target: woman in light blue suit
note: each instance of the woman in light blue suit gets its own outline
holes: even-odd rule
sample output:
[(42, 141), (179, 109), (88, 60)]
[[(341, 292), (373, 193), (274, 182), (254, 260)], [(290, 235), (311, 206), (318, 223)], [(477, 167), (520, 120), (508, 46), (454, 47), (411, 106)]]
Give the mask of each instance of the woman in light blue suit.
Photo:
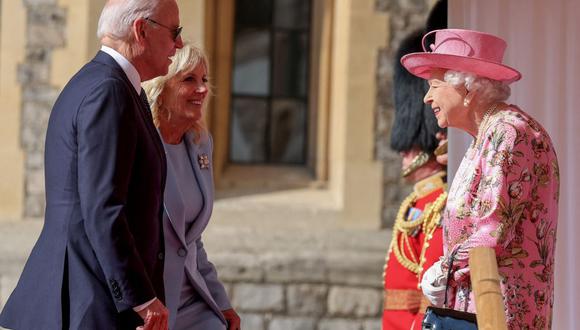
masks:
[(170, 313), (169, 328), (173, 330), (189, 329), (187, 330), (240, 330), (240, 319), (231, 306), (223, 285), (219, 282), (215, 268), (208, 260), (202, 241), (201, 236), (209, 221), (213, 209), (212, 140), (203, 123), (203, 112), (206, 98), (208, 94), (208, 61), (203, 51), (187, 43), (173, 58), (167, 74), (143, 85), (151, 102), (153, 118), (162, 139), (167, 157), (167, 179), (164, 197), (164, 220), (165, 254), (159, 257), (165, 259), (164, 277), (166, 305)]

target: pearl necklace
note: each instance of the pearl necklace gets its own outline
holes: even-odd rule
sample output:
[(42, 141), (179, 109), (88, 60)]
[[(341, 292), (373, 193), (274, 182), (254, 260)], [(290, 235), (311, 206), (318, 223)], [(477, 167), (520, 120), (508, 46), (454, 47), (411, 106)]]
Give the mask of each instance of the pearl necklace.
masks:
[(476, 137), (473, 141), (472, 146), (478, 146), (481, 142), (482, 137), (483, 133), (487, 130), (488, 120), (489, 122), (490, 117), (500, 110), (499, 107), (502, 102), (497, 102), (499, 103), (494, 103), (484, 114), (478, 128), (478, 133)]

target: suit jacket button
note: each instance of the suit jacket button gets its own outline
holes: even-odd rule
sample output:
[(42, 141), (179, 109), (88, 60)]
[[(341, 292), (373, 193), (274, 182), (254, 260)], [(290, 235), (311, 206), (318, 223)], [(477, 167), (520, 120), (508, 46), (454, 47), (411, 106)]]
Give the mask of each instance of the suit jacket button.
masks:
[(159, 260), (163, 260), (164, 258), (164, 253), (163, 252), (159, 252), (158, 254), (158, 258)]
[(180, 248), (177, 252), (180, 257), (185, 257), (187, 255), (187, 251), (183, 248)]

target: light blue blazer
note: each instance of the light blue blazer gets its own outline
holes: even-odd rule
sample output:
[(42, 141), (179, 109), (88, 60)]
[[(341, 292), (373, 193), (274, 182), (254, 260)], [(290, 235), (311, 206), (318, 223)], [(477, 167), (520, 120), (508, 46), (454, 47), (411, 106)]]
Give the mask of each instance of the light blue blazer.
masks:
[[(226, 321), (220, 311), (232, 308), (223, 285), (219, 282), (215, 267), (208, 259), (202, 241), (201, 236), (209, 221), (212, 213), (214, 195), (212, 159), (213, 142), (211, 137), (208, 133), (203, 134), (199, 144), (193, 143), (194, 133), (189, 131), (184, 138), (185, 144), (188, 150), (191, 163), (199, 182), (201, 191), (205, 201), (200, 213), (187, 233), (185, 230), (185, 224), (183, 202), (177, 190), (177, 183), (180, 178), (175, 177), (175, 171), (168, 162), (166, 186), (164, 196), (164, 211), (165, 261), (164, 272), (165, 294), (166, 305), (170, 313), (169, 328), (172, 329), (175, 324), (184, 275), (186, 272), (198, 293), (226, 325)], [(209, 161), (209, 168), (201, 168), (200, 159), (205, 155)]]

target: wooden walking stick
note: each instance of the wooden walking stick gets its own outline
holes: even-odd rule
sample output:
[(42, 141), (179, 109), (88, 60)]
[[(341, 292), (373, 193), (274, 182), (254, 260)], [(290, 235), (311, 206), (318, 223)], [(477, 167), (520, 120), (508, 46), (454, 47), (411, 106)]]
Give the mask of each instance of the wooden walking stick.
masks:
[(471, 278), (471, 283), (475, 298), (475, 305), (477, 313), (477, 319), (478, 329), (483, 330), (507, 330), (503, 299), (500, 287), (500, 282), (495, 251), (491, 248), (483, 247), (474, 248), (469, 251), (469, 263)]

